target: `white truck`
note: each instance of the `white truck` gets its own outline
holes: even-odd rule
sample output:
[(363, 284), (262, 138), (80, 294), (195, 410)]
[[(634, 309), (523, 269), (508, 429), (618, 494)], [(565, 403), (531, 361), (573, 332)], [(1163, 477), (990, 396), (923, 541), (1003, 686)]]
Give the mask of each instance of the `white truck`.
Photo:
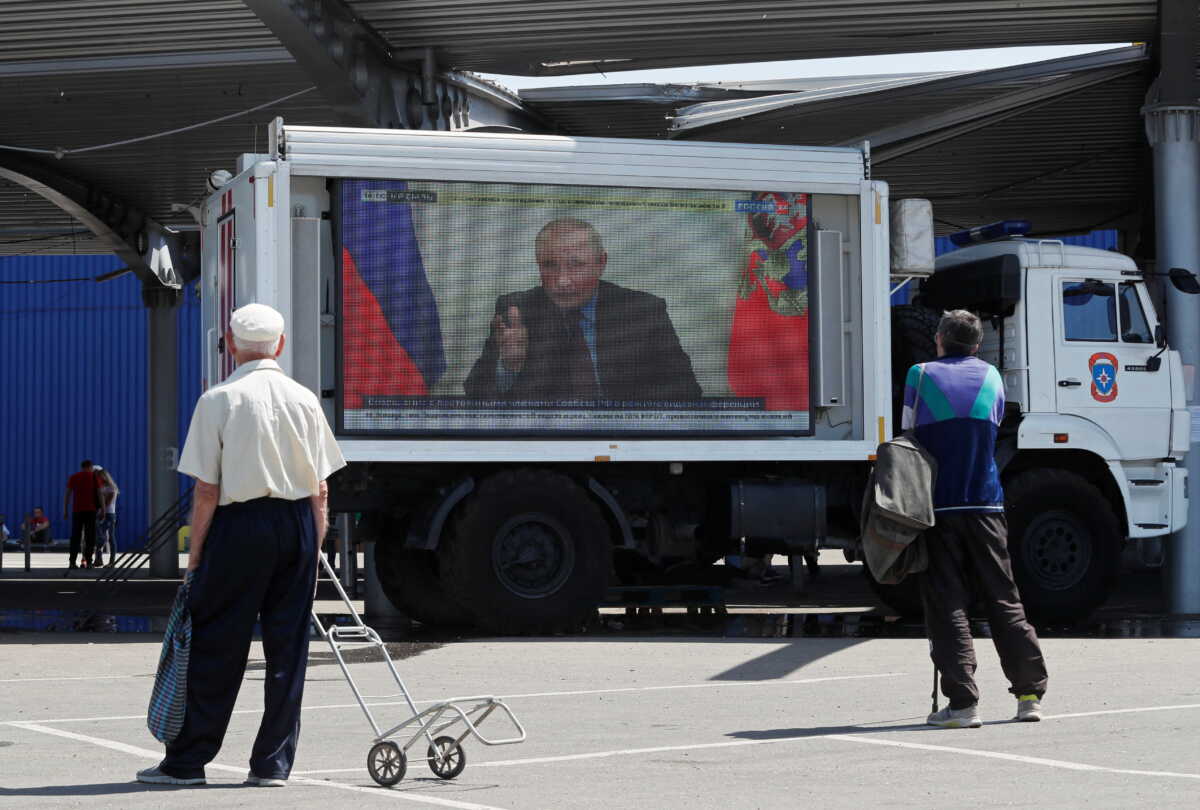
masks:
[[(277, 307), (290, 325), (283, 368), (320, 395), (350, 465), (332, 480), (332, 510), (359, 514), (359, 538), (373, 540), (380, 581), (394, 603), (426, 623), (474, 623), (501, 634), (543, 632), (580, 627), (614, 581), (651, 582), (709, 565), (734, 549), (799, 556), (818, 547), (856, 551), (859, 503), (872, 455), (896, 423), (898, 385), (911, 363), (932, 359), (932, 329), (941, 308), (969, 308), (986, 319), (983, 357), (1002, 369), (1010, 403), (997, 451), (1007, 493), (1014, 569), (1029, 609), (1044, 620), (1078, 620), (1103, 601), (1113, 585), (1124, 542), (1160, 537), (1183, 527), (1189, 423), (1180, 357), (1166, 348), (1143, 273), (1124, 255), (1042, 241), (1004, 240), (957, 251), (925, 266), (890, 267), (889, 256), (932, 255), (931, 223), (920, 205), (896, 207), (902, 221), (890, 228), (887, 184), (869, 177), (869, 160), (861, 150), (294, 126), (274, 122), (268, 154), (242, 156), (237, 173), (208, 199), (202, 212), (205, 387), (217, 384), (233, 370), (223, 338), (231, 309), (254, 300)], [(917, 305), (889, 307), (889, 286), (915, 277)]]

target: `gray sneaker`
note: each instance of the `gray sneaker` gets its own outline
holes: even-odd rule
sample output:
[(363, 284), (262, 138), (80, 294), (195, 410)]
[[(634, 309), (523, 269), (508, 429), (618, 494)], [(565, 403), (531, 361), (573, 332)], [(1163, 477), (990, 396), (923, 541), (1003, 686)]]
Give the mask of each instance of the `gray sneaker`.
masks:
[(256, 776), (253, 772), (249, 772), (243, 784), (247, 786), (270, 787), (285, 787), (287, 783), (286, 779), (264, 777)]
[(157, 765), (152, 767), (141, 770), (136, 773), (136, 782), (159, 785), (177, 785), (181, 786), (206, 785), (206, 778), (202, 776), (196, 777), (177, 777), (164, 773)]
[(940, 710), (929, 715), (927, 719), (927, 725), (943, 728), (980, 728), (982, 723), (977, 710), (977, 704), (966, 708), (957, 710), (947, 706)]
[(1039, 722), (1042, 718), (1041, 709), (1042, 709), (1039, 697), (1034, 694), (1018, 695), (1018, 703), (1016, 720), (1024, 722)]

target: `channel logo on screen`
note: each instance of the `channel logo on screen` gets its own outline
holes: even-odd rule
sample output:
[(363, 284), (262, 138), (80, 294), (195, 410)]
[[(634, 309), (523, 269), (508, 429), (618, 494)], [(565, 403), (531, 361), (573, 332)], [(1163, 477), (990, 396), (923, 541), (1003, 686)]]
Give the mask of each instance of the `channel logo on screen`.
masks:
[(760, 200), (739, 200), (735, 201), (735, 211), (741, 213), (776, 213), (778, 205), (776, 201), (772, 199), (762, 199)]
[(362, 189), (361, 194), (361, 201), (373, 203), (383, 202), (392, 203), (437, 203), (437, 193), (432, 191), (393, 190), (377, 189)]

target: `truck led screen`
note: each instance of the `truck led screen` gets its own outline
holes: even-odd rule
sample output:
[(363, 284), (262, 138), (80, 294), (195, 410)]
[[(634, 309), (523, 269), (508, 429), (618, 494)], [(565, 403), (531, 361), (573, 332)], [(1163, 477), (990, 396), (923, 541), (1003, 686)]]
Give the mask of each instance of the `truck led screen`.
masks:
[(339, 180), (335, 187), (335, 234), (340, 261), (339, 378), (340, 429), (345, 433), (387, 434), (810, 434), (808, 296), (810, 199), (800, 192), (727, 191), (389, 180)]

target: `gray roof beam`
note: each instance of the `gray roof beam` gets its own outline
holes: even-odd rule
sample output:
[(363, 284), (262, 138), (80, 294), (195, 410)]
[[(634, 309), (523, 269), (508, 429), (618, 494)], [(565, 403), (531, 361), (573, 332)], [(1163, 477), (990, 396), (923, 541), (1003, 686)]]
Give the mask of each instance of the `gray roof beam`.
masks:
[(348, 126), (447, 130), (467, 128), (472, 122), (540, 128), (540, 119), (525, 109), (519, 99), (490, 84), (466, 75), (438, 71), (435, 48), (395, 50), (341, 0), (243, 0), (246, 6), (276, 35), (334, 110), (341, 123)]
[(871, 143), (873, 165), (935, 145), (997, 122), (1033, 110), (1062, 96), (1142, 71), (1144, 67), (1144, 60), (1135, 64), (1101, 70), (1094, 70), (997, 96), (954, 109), (907, 121), (897, 125), (844, 140), (840, 145), (853, 146), (865, 140)]
[(1133, 64), (1142, 65), (1147, 61), (1146, 46), (1135, 45), (1086, 54), (1006, 67), (938, 75), (881, 76), (866, 82), (849, 77), (844, 85), (815, 90), (769, 95), (743, 101), (706, 102), (681, 109), (672, 124), (673, 137), (690, 137), (710, 127), (720, 128), (721, 124), (749, 119), (766, 122), (791, 118), (798, 113), (813, 114), (819, 104), (824, 112), (831, 112), (843, 104), (861, 104), (865, 96), (875, 93), (886, 94), (890, 99), (983, 86), (996, 83), (1029, 81), (1053, 76), (1084, 73)]
[(202, 67), (291, 63), (294, 59), (286, 49), (278, 47), (247, 50), (226, 50), (156, 54), (133, 54), (117, 56), (82, 57), (47, 60), (0, 62), (0, 77), (19, 76), (52, 76), (85, 73), (119, 72), (164, 69), (186, 69)]
[(107, 249), (116, 254), (141, 281), (144, 289), (178, 289), (184, 283), (199, 275), (199, 233), (174, 232), (155, 221), (138, 209), (104, 190), (63, 174), (44, 164), (8, 154), (0, 153), (0, 177), (35, 193), (76, 219)]

